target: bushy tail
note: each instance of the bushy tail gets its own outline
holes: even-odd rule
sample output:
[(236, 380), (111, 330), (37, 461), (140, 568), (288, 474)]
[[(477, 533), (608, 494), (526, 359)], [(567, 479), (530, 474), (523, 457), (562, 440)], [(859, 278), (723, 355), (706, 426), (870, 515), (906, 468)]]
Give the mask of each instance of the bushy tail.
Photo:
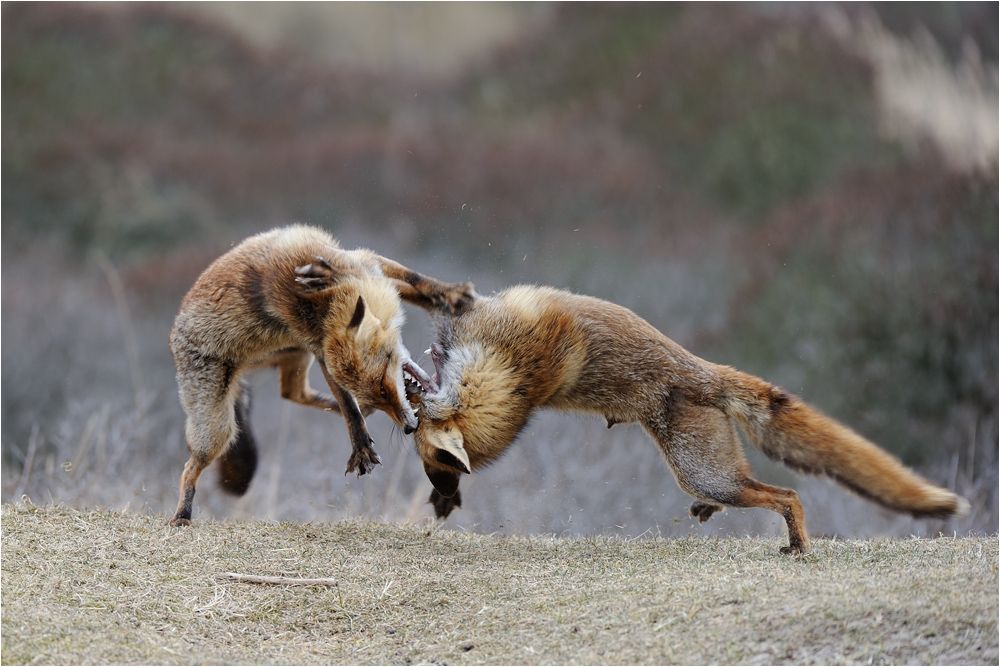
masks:
[(247, 490), (255, 472), (258, 458), (256, 443), (249, 426), (249, 415), (250, 401), (248, 389), (245, 384), (241, 386), (241, 392), (235, 403), (235, 415), (238, 432), (236, 438), (217, 461), (218, 479), (221, 488), (226, 492), (236, 496), (242, 496)]
[(970, 505), (964, 498), (934, 485), (915, 474), (894, 457), (850, 429), (809, 406), (796, 397), (755, 377), (727, 367), (719, 367), (723, 382), (719, 406), (740, 424), (749, 441), (766, 455), (798, 471), (828, 476), (860, 496), (890, 509), (920, 517), (967, 516)]

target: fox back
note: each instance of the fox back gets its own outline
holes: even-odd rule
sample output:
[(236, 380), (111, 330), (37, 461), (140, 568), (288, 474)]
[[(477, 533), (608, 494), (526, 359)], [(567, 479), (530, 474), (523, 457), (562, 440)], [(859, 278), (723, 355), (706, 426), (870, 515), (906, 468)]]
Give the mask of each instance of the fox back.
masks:
[(609, 302), (548, 287), (516, 286), (491, 297), (482, 297), (461, 317), (436, 317), (437, 343), (432, 355), (440, 387), (439, 394), (422, 397), (421, 420), (415, 440), (418, 453), (434, 467), (447, 429), (461, 434), (472, 471), (495, 460), (512, 442), (536, 409), (543, 408), (601, 414), (610, 424), (642, 421), (664, 405), (664, 391), (673, 385), (691, 385), (716, 379), (716, 374), (693, 355), (671, 341), (632, 311)]
[[(323, 361), (339, 383), (363, 404), (386, 411), (398, 423), (416, 423), (410, 404), (406, 401), (402, 365), (410, 359), (399, 334), (404, 317), (398, 293), (365, 251), (343, 251), (329, 234), (313, 227), (295, 225), (252, 236), (206, 268), (184, 299), (171, 334), (171, 348), (181, 372), (190, 365), (181, 362), (193, 356), (227, 360), (237, 372), (265, 361), (275, 352), (289, 348), (304, 348)], [(327, 261), (323, 275), (304, 285), (295, 269), (315, 265), (319, 256)]]

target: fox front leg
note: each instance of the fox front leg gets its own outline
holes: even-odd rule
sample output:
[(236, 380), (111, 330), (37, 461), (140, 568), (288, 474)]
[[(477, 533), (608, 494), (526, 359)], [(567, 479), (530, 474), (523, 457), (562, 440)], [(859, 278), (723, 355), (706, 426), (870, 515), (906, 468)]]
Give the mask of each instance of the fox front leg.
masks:
[(440, 310), (452, 315), (459, 315), (470, 308), (478, 296), (472, 283), (456, 284), (444, 282), (409, 269), (392, 260), (378, 256), (378, 261), (383, 274), (393, 281), (402, 299), (427, 310)]
[(436, 518), (442, 519), (446, 519), (453, 510), (461, 507), (461, 494), (458, 489), (453, 496), (449, 497), (441, 495), (435, 487), (432, 491), (428, 503), (434, 506)]
[(321, 362), (320, 366), (324, 376), (334, 396), (338, 402), (342, 413), (347, 423), (352, 446), (352, 453), (349, 459), (345, 475), (355, 471), (359, 477), (372, 471), (374, 466), (381, 463), (380, 458), (372, 447), (373, 441), (369, 433), (362, 413), (354, 397), (334, 380), (327, 369), (326, 364)]
[(711, 518), (714, 513), (724, 510), (723, 506), (700, 502), (696, 502), (691, 505), (689, 512), (690, 516), (698, 519), (699, 523), (703, 523)]

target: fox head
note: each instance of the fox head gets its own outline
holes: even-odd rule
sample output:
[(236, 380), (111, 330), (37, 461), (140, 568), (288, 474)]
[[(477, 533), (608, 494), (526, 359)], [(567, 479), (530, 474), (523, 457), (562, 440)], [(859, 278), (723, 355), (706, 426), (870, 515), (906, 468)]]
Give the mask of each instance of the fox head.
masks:
[(516, 373), (505, 357), (478, 341), (453, 346), (446, 352), (436, 343), (431, 346), (430, 354), (436, 371), (431, 383), (441, 385), (435, 392), (410, 395), (416, 408), (421, 420), (414, 436), (414, 444), (429, 479), (443, 497), (452, 497), (457, 491), (460, 474), (468, 474), (498, 458), (513, 441), (529, 417), (532, 410), (518, 393)]
[(430, 379), (412, 360), (401, 339), (401, 328), (404, 318), (398, 292), (388, 280), (380, 276), (362, 275), (352, 271), (338, 271), (320, 258), (315, 258), (313, 264), (296, 269), (303, 295), (313, 299), (327, 298), (328, 303), (322, 343), (323, 363), (333, 379), (356, 398), (360, 406), (383, 410), (407, 435), (416, 429), (418, 422), (416, 414), (406, 397), (406, 381), (410, 380), (426, 390), (431, 388)]
[(450, 498), (455, 495), (458, 488), (460, 475), (471, 473), (472, 465), (467, 451), (464, 446), (464, 437), (457, 418), (442, 415), (437, 411), (444, 405), (434, 397), (418, 395), (411, 398), (421, 416), (419, 425), (414, 435), (414, 445), (422, 461), (425, 472), (432, 484), (442, 496)]

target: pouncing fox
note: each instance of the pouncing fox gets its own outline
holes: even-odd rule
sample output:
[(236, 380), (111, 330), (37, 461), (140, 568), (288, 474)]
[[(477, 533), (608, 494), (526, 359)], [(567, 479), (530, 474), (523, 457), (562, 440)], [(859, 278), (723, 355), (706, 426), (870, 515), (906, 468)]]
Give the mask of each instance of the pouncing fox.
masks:
[[(456, 314), (470, 304), (475, 294), (472, 284), (453, 285), (427, 277), (367, 250), (343, 251), (329, 234), (316, 228), (296, 225), (252, 236), (213, 262), (201, 275), (184, 298), (170, 335), (170, 347), (176, 363), (180, 399), (187, 415), (186, 438), (190, 455), (180, 479), (180, 499), (170, 525), (189, 525), (197, 480), (206, 467), (219, 458), (220, 485), (237, 496), (245, 492), (256, 468), (256, 447), (248, 428), (241, 376), (255, 367), (277, 366), (282, 397), (301, 404), (344, 414), (353, 446), (346, 472), (368, 473), (379, 461), (363, 418), (375, 408), (386, 412), (407, 434), (415, 430), (418, 420), (406, 396), (405, 382), (417, 383), (425, 390), (434, 390), (430, 379), (411, 359), (399, 336), (403, 317), (400, 298), (421, 307)], [(315, 357), (333, 395), (311, 389), (306, 376)]]
[(780, 513), (788, 526), (789, 544), (781, 553), (808, 553), (809, 543), (802, 506), (795, 492), (753, 480), (733, 422), (757, 449), (798, 471), (829, 476), (862, 497), (896, 511), (927, 517), (965, 516), (969, 511), (968, 501), (922, 479), (885, 451), (776, 386), (727, 366), (712, 364), (685, 350), (628, 309), (601, 300), (546, 287), (516, 286), (493, 297), (477, 297), (460, 317), (434, 316), (438, 335), (430, 351), (439, 390), (410, 396), (419, 409), (420, 423), (414, 435), (415, 446), (434, 489), (430, 499), (439, 518), (461, 505), (459, 477), (493, 462), (514, 441), (534, 411), (543, 408), (600, 414), (610, 427), (618, 423), (640, 423), (660, 447), (680, 487), (696, 499), (689, 512), (703, 522), (725, 507), (762, 507)]

